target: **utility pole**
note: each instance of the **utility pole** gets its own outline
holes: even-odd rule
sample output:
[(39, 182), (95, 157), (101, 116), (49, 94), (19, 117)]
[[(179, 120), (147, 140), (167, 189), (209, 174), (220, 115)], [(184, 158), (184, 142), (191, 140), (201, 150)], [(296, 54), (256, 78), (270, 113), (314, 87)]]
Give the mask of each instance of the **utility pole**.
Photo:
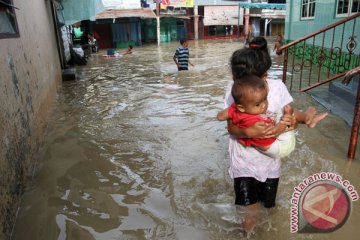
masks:
[(156, 0), (156, 11), (157, 27), (157, 40), (159, 46), (160, 44), (160, 0)]
[(194, 8), (194, 36), (195, 40), (198, 40), (199, 39), (198, 24), (199, 17), (198, 12), (198, 5), (195, 5)]
[(240, 36), (240, 2), (238, 5), (238, 15), (237, 30), (237, 39), (239, 42), (240, 38), (239, 40)]
[[(246, 38), (250, 39), (251, 35), (250, 37), (250, 32), (251, 26), (249, 26), (250, 10), (249, 8), (245, 8), (245, 12), (244, 16), (245, 22), (244, 30), (245, 36)], [(249, 3), (252, 1), (248, 0)]]

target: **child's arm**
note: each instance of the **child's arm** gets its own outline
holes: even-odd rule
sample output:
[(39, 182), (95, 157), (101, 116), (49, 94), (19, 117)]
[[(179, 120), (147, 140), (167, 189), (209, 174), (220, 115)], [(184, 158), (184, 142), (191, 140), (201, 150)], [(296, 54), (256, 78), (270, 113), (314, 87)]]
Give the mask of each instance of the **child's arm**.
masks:
[(173, 57), (174, 62), (176, 63), (177, 67), (179, 67), (179, 64), (176, 57), (176, 53)]
[(194, 65), (189, 59), (188, 62), (191, 66), (195, 66)]
[(284, 124), (281, 122), (280, 122), (276, 124), (274, 128), (274, 133), (275, 137), (279, 137), (278, 136), (286, 131), (288, 127), (288, 125)]
[(230, 108), (227, 108), (221, 111), (217, 114), (217, 120), (220, 121), (225, 121), (229, 119), (228, 113), (229, 109)]

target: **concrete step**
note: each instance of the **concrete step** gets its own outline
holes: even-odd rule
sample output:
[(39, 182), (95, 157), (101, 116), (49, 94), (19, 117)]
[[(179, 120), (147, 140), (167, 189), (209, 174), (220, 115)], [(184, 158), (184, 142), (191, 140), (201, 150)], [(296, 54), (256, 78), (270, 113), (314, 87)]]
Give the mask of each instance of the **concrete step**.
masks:
[(354, 110), (354, 104), (352, 104), (335, 94), (329, 91), (318, 91), (314, 90), (309, 92), (310, 96), (316, 101), (322, 105), (330, 112), (333, 114), (338, 116), (343, 119), (350, 126), (352, 126)]
[(76, 69), (74, 68), (66, 68), (68, 69), (63, 69), (62, 72), (62, 77), (63, 81), (68, 81), (77, 79), (76, 78)]
[(359, 82), (358, 80), (359, 79), (351, 81), (348, 85), (343, 84), (339, 81), (335, 81), (330, 83), (329, 87), (329, 91), (334, 94), (348, 102), (353, 105), (355, 105), (357, 93), (358, 86)]

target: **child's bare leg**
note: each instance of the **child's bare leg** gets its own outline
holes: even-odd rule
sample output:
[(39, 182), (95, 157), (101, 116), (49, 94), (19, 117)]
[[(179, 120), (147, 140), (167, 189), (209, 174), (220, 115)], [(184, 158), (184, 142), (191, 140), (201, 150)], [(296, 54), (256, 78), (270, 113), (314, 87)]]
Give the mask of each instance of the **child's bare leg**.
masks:
[(316, 114), (317, 112), (315, 108), (313, 107), (309, 107), (305, 113), (306, 113), (306, 119), (305, 124), (307, 124), (309, 128), (314, 128), (317, 124), (319, 122), (325, 118), (328, 114), (329, 113)]
[(314, 107), (310, 107), (304, 112), (296, 112), (294, 113), (297, 121), (298, 123), (302, 123), (306, 124), (309, 128), (314, 128), (317, 124), (319, 122), (325, 118), (328, 114), (329, 113), (323, 113), (319, 114), (318, 115), (316, 110)]

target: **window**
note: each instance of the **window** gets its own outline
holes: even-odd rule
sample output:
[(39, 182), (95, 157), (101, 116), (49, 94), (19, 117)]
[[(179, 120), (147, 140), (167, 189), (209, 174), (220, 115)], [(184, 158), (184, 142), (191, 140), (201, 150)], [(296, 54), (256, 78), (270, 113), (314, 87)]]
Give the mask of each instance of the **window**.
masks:
[(336, 16), (339, 17), (345, 17), (355, 13), (360, 12), (360, 0), (337, 0), (337, 12)]
[(315, 13), (315, 4), (316, 0), (302, 0), (301, 15), (301, 19), (314, 19)]
[(13, 5), (12, 0), (0, 0), (0, 39), (3, 38), (10, 38), (19, 37), (19, 35), (16, 18), (15, 13), (15, 8)]
[(351, 3), (352, 3), (351, 10), (351, 15), (352, 13), (356, 13), (360, 12), (360, 0), (352, 0)]

